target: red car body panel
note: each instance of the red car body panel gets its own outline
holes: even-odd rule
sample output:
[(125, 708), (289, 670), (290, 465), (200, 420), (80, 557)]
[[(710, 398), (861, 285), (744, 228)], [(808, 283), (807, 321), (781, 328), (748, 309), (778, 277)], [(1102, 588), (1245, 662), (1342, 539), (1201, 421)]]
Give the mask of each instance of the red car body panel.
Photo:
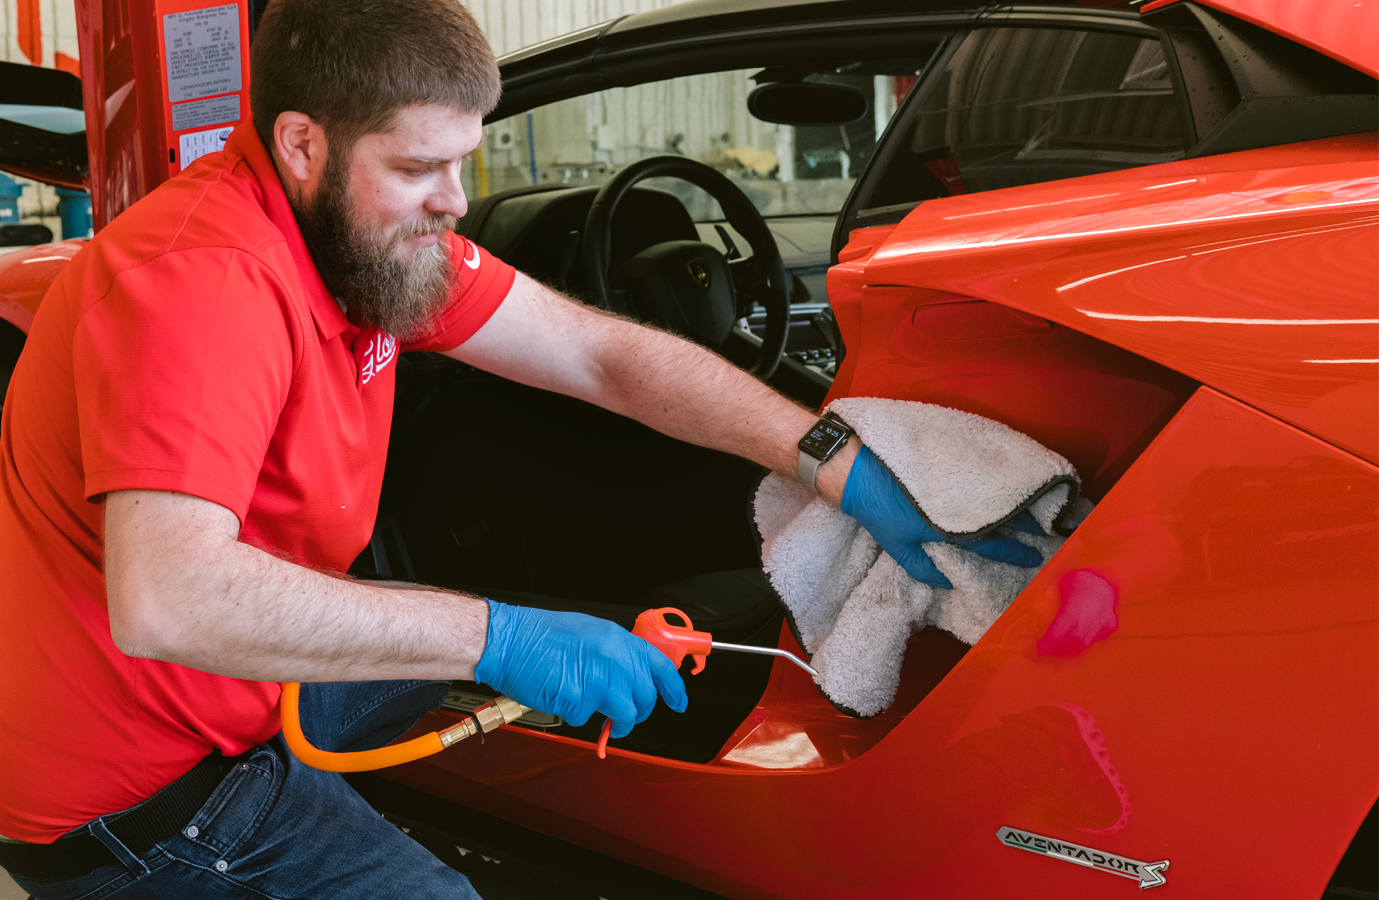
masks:
[[(830, 396), (879, 395), (941, 403), (1004, 420), (1073, 460), (1098, 508), (970, 651), (939, 631), (913, 637), (895, 706), (870, 721), (838, 713), (799, 670), (778, 660), (762, 699), (711, 763), (694, 765), (614, 749), (600, 762), (589, 744), (512, 726), (388, 774), (390, 779), (734, 897), (1117, 897), (1135, 889), (1127, 880), (999, 845), (1003, 825), (1149, 862), (1167, 859), (1170, 889), (1179, 897), (1317, 896), (1379, 792), (1379, 517), (1379, 261), (1379, 146), (1374, 133), (1208, 157), (925, 202), (898, 225), (856, 231), (829, 277), (829, 298), (849, 349)], [(203, 5), (197, 0), (77, 0), (96, 229), (177, 171), (162, 60), (161, 17)], [(1374, 74), (1379, 2), (1203, 1)], [(64, 242), (0, 257), (0, 315), (27, 331), (40, 295), (81, 242)], [(241, 52), (247, 55), (247, 5), (240, 3)], [(239, 125), (248, 126), (246, 64)]]
[(1373, 133), (1183, 161), (927, 202), (895, 228), (864, 268), (865, 284), (923, 287), (977, 297), (1036, 314), (1133, 352), (1219, 389), (1374, 462), (1379, 454), (1379, 315), (1374, 288), (1379, 284), (1379, 145)]
[(45, 293), (65, 265), (84, 246), (85, 240), (73, 240), (12, 251), (0, 256), (0, 316), (27, 334), (35, 314)]
[[(1326, 54), (1372, 76), (1379, 76), (1379, 67), (1376, 63), (1375, 48), (1379, 46), (1379, 4), (1372, 0), (1338, 0), (1334, 2), (1302, 3), (1295, 0), (1200, 0), (1203, 4), (1261, 26), (1284, 37)], [(1141, 7), (1142, 12), (1150, 12), (1180, 0), (1155, 0)]]

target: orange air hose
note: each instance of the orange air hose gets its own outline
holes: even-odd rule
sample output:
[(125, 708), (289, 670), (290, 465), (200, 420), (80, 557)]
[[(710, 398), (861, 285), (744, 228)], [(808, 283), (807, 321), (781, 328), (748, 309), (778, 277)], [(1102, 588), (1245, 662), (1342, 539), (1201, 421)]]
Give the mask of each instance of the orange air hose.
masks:
[(299, 710), (300, 685), (296, 683), (282, 683), (281, 710), (282, 729), (288, 746), (297, 758), (311, 767), (331, 772), (359, 772), (403, 764), (437, 753), (463, 739), (514, 721), (530, 709), (502, 696), (477, 708), (474, 713), (457, 724), (440, 732), (433, 732), (400, 744), (391, 745), (373, 750), (337, 753), (320, 750), (308, 741), (301, 729)]

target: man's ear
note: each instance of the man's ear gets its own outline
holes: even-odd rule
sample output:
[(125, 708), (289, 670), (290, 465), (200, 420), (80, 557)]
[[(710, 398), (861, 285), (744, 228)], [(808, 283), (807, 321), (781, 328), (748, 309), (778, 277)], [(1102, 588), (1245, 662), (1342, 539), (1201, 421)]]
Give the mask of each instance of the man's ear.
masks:
[(286, 111), (279, 114), (273, 128), (273, 149), (281, 165), (280, 173), (296, 182), (295, 188), (311, 190), (324, 167), (327, 153), (327, 144), (324, 129), (310, 117), (300, 112)]

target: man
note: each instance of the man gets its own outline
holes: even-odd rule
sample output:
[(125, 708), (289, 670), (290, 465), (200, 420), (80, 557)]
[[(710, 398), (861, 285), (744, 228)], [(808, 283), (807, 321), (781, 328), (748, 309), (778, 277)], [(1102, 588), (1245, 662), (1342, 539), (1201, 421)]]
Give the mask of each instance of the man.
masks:
[[(278, 681), (303, 681), (303, 728), (323, 748), (347, 751), (386, 744), (440, 702), (451, 679), (478, 679), (528, 705), (582, 724), (597, 710), (613, 718), (617, 737), (649, 715), (658, 695), (679, 711), (687, 701), (675, 668), (649, 644), (600, 619), (512, 607), (429, 587), (358, 582), (341, 576), (371, 532), (386, 452), (396, 354), (407, 349), (435, 349), (501, 376), (589, 400), (666, 432), (793, 473), (816, 417), (697, 346), (563, 299), (451, 232), (466, 207), (459, 172), (499, 94), (498, 73), (485, 39), (457, 0), (274, 0), (253, 45), (252, 129), (237, 129), (223, 153), (204, 158), (121, 215), (68, 266), (43, 302), (4, 407), (0, 512), (0, 562), (7, 577), (0, 655), (0, 862), (34, 897), (469, 897), (469, 884), (373, 813), (338, 777), (302, 766), (277, 736)], [(916, 542), (935, 539), (894, 485), (853, 438), (814, 472), (820, 494), (855, 514), (918, 577), (937, 578)], [(1038, 554), (995, 540), (977, 549), (1030, 565)]]

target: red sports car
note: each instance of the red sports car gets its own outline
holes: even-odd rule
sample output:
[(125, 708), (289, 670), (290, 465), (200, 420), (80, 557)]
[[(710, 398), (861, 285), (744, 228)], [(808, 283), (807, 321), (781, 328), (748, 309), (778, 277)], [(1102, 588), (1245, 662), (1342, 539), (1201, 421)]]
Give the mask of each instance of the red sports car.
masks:
[[(571, 873), (582, 847), (651, 873), (627, 875), (645, 896), (671, 890), (662, 876), (732, 898), (1115, 897), (1153, 887), (1180, 897), (1375, 897), (1379, 773), (1379, 5), (1375, 0), (1187, 0), (990, 3), (967, 0), (700, 0), (616, 20), (501, 59), (506, 93), (470, 170), (471, 206), (459, 229), (495, 254), (591, 303), (686, 333), (814, 407), (845, 396), (921, 400), (1003, 421), (1071, 460), (1095, 509), (975, 645), (933, 627), (911, 635), (894, 703), (869, 719), (840, 710), (788, 659), (715, 651), (688, 683), (688, 712), (660, 710), (597, 758), (598, 721), (578, 728), (538, 714), (441, 754), (357, 781), (377, 806), (435, 847), (457, 844), (503, 859), (540, 851)], [(390, 459), (377, 528), (353, 573), (476, 590), (506, 602), (582, 611), (630, 625), (642, 609), (676, 606), (716, 640), (805, 654), (763, 567), (749, 506), (760, 471), (746, 462), (675, 441), (578, 401), (529, 389), (435, 355), (412, 355), (400, 367)], [(78, 2), (89, 163), (61, 139), (36, 152), (0, 151), (0, 167), (92, 189), (97, 228), (248, 118), (247, 100), (178, 122), (160, 66), (161, 16), (195, 7), (186, 0), (140, 0), (117, 19), (110, 4)], [(0, 255), (1, 343), (16, 352), (44, 290), (80, 241)], [(488, 694), (460, 682), (425, 730), (451, 723)], [(260, 3), (238, 0), (244, 49)], [(440, 477), (463, 454), (467, 478)]]

